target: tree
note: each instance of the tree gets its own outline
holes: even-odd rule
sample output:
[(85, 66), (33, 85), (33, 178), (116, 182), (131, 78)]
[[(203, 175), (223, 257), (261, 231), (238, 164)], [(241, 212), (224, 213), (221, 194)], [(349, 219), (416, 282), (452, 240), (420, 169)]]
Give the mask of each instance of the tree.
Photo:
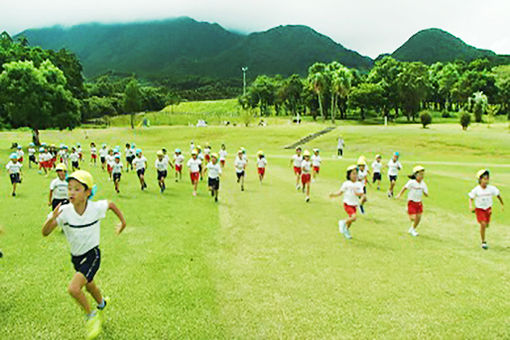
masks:
[(348, 98), (349, 105), (352, 107), (358, 107), (361, 111), (361, 119), (364, 120), (366, 111), (367, 110), (380, 108), (385, 99), (384, 98), (384, 90), (382, 86), (378, 84), (362, 83), (356, 87), (352, 88)]
[(130, 115), (131, 128), (134, 129), (135, 114), (140, 111), (142, 102), (142, 96), (140, 88), (137, 80), (134, 77), (127, 85), (125, 89), (123, 107), (126, 113), (129, 113)]
[(501, 104), (501, 109), (502, 111), (507, 113), (508, 119), (510, 119), (510, 76), (509, 76), (505, 78), (501, 77), (496, 83), (497, 89), (498, 87), (498, 97), (499, 101)]
[(455, 64), (451, 63), (448, 63), (441, 69), (437, 75), (438, 83), (439, 89), (438, 87), (439, 94), (443, 100), (447, 103), (447, 110), (451, 111), (452, 107), (452, 91), (455, 85), (459, 79), (460, 75), (457, 68)]
[(396, 117), (399, 113), (400, 102), (398, 82), (398, 77), (402, 70), (403, 64), (389, 56), (388, 56), (376, 62), (369, 74), (367, 80), (370, 83), (378, 84), (383, 88), (385, 100), (381, 103), (383, 106), (382, 108), (386, 117), (389, 113), (390, 107), (394, 109)]
[(330, 78), (331, 76), (331, 117), (332, 123), (334, 123), (336, 112), (338, 105), (338, 99), (345, 102), (348, 96), (351, 86), (353, 77), (349, 69), (340, 64), (339, 63), (339, 67), (331, 71)]
[(325, 116), (322, 101), (322, 97), (327, 89), (326, 76), (325, 78), (326, 65), (323, 63), (315, 63), (308, 69), (308, 74), (307, 81), (308, 85), (316, 95), (318, 100), (321, 117), (325, 120)]
[(32, 61), (23, 61), (11, 62), (3, 65), (4, 70), (0, 75), (0, 101), (9, 122), (14, 128), (26, 126), (33, 129), (34, 142), (39, 146), (39, 129), (55, 127), (61, 129), (67, 128), (71, 129), (79, 125), (81, 118), (79, 101), (73, 97), (71, 92), (66, 89), (66, 79), (62, 71), (53, 65), (50, 61), (46, 60), (37, 69)]
[(409, 63), (405, 63), (402, 71), (397, 78), (398, 88), (402, 107), (409, 121), (412, 117), (414, 121), (416, 113), (419, 111), (421, 102), (426, 98), (429, 85), (428, 69), (426, 65), (420, 62), (413, 62)]
[(261, 115), (269, 115), (269, 107), (275, 103), (275, 99), (276, 89), (275, 81), (271, 78), (265, 75), (259, 75), (255, 80), (250, 86), (247, 91), (248, 98), (245, 99), (245, 101), (249, 102), (251, 107), (259, 106)]
[(488, 100), (486, 95), (482, 93), (484, 92), (478, 91), (480, 92), (475, 92), (472, 97), (469, 98), (469, 104), (471, 108), (471, 111), (474, 113), (475, 117), (475, 121), (479, 123), (482, 122), (482, 115), (486, 113), (488, 104)]

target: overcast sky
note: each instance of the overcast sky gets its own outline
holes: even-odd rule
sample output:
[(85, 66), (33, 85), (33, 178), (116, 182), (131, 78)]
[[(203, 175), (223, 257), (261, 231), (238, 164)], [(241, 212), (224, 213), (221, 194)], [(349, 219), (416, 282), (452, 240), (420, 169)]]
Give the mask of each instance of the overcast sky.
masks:
[(347, 47), (374, 58), (381, 53), (392, 52), (413, 34), (422, 29), (433, 27), (441, 28), (461, 38), (467, 43), (480, 48), (490, 49), (502, 54), (510, 54), (510, 0), (358, 0), (256, 0), (250, 1), (234, 0), (48, 0), (0, 0), (0, 31), (5, 30), (12, 34), (18, 33), (25, 29), (60, 24), (68, 26), (80, 23), (95, 22), (126, 22), (140, 20), (161, 19), (182, 16), (188, 16), (201, 21), (217, 22), (225, 28), (243, 32), (262, 31), (278, 25), (293, 24), (307, 25)]

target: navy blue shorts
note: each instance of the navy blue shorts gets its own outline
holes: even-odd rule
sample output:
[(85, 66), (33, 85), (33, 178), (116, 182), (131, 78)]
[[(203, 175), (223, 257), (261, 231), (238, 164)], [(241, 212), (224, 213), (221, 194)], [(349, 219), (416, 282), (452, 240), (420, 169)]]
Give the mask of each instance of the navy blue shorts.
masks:
[(55, 209), (58, 205), (59, 204), (61, 203), (62, 205), (67, 204), (69, 203), (68, 199), (53, 199), (52, 202), (52, 210), (56, 210)]
[(11, 184), (17, 183), (21, 183), (20, 174), (18, 173), (14, 173), (16, 174), (10, 174), (10, 178)]
[(219, 178), (208, 178), (208, 186), (213, 190), (219, 190), (220, 184), (220, 182)]
[(167, 171), (165, 170), (159, 171), (161, 170), (157, 170), (157, 179), (158, 181), (166, 178), (167, 176)]
[(379, 172), (374, 172), (373, 175), (373, 182), (374, 184), (377, 180), (381, 180), (382, 178), (381, 173)]
[(139, 178), (140, 176), (145, 174), (145, 168), (144, 168), (137, 170), (137, 174)]
[(389, 175), (389, 178), (390, 182), (395, 181), (397, 181), (397, 176), (395, 176)]
[(112, 174), (114, 182), (118, 180), (120, 181), (121, 177), (121, 173), (114, 173)]
[(84, 254), (77, 256), (72, 255), (72, 261), (75, 271), (83, 274), (87, 280), (87, 282), (91, 282), (93, 279), (100, 266), (100, 259), (101, 261), (100, 251), (98, 245)]

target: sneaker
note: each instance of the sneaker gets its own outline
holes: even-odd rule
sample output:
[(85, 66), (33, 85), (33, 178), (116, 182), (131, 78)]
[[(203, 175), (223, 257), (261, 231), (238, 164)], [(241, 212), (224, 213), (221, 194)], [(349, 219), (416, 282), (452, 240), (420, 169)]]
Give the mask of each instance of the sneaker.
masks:
[(197, 196), (197, 193), (195, 191), (191, 194), (194, 196)]
[(215, 197), (215, 202), (218, 202), (218, 197)]
[(411, 236), (415, 237), (419, 236), (419, 233), (413, 228), (411, 228), (409, 234), (410, 232)]
[(305, 202), (309, 202), (310, 201), (310, 197), (306, 197)]
[(101, 330), (101, 322), (100, 317), (98, 313), (94, 313), (86, 322), (87, 338), (89, 340), (94, 339), (100, 334)]
[(103, 312), (108, 304), (110, 303), (110, 298), (108, 297), (103, 297), (104, 303), (105, 303), (103, 307), (101, 308), (98, 304), (97, 309), (102, 312)]
[(352, 237), (348, 228), (346, 226), (344, 230), (344, 235), (346, 239), (352, 239)]
[(241, 191), (244, 191), (244, 186), (241, 186)]
[(14, 197), (17, 195), (15, 194), (17, 193), (13, 192), (12, 195)]
[(361, 214), (363, 214), (364, 216), (365, 212), (363, 205), (361, 205), (359, 206)]
[(488, 250), (488, 246), (486, 242), (482, 242), (481, 246), (483, 248), (481, 249)]

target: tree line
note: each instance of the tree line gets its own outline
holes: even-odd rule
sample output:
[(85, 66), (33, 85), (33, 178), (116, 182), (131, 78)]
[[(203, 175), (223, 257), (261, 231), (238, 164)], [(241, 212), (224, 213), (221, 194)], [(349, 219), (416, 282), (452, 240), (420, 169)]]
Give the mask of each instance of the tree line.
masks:
[[(296, 74), (287, 77), (262, 75), (257, 77), (246, 90), (246, 94), (239, 97), (239, 103), (245, 108), (259, 108), (261, 115), (298, 115), (311, 115), (314, 119), (318, 117), (331, 120), (353, 118), (365, 119), (368, 113), (391, 119), (404, 115), (409, 120), (415, 120), (422, 109), (441, 111), (447, 116), (450, 111), (463, 111), (479, 113), (475, 115), (476, 121), (481, 121), (481, 115), (487, 112), (489, 104), (496, 105), (492, 110), (497, 114), (506, 114), (510, 117), (510, 75), (502, 76), (493, 71), (492, 63), (486, 59), (479, 59), (467, 62), (461, 60), (447, 63), (438, 62), (429, 66), (421, 62), (401, 62), (387, 56), (376, 62), (369, 72), (364, 74), (355, 69), (349, 69), (337, 62), (327, 64), (318, 62), (309, 67), (307, 77), (302, 77)], [(484, 99), (487, 105), (479, 106), (474, 105)]]

